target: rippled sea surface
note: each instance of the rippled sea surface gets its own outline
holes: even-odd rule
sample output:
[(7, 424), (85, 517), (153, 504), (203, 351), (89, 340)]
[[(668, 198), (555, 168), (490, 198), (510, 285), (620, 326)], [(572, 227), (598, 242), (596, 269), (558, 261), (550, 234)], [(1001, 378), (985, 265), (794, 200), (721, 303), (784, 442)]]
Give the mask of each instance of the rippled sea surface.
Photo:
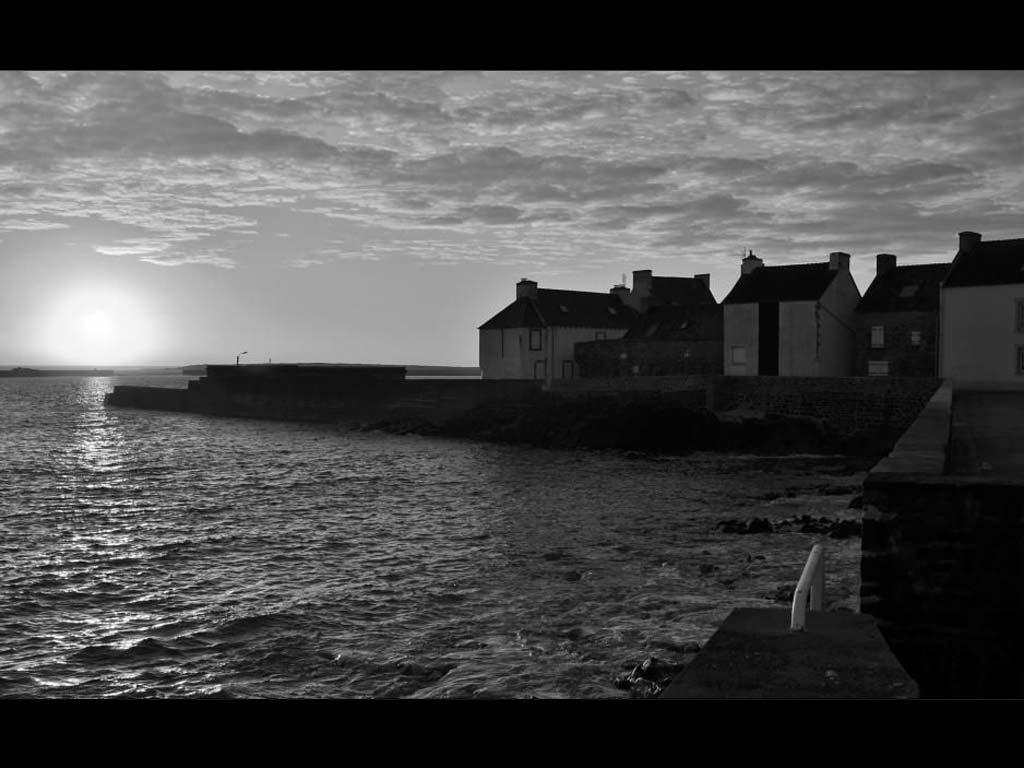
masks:
[[(612, 681), (647, 656), (678, 661), (688, 643), (706, 641), (734, 606), (775, 606), (778, 589), (795, 584), (815, 536), (798, 533), (729, 535), (714, 528), (723, 519), (804, 515), (857, 518), (847, 507), (863, 475), (849, 474), (839, 459), (701, 454), (659, 459), (593, 452), (563, 452), (455, 440), (346, 431), (334, 426), (253, 421), (104, 407), (103, 394), (119, 383), (185, 387), (186, 377), (0, 379), (0, 697), (626, 697)], [(829, 603), (857, 610), (859, 538), (827, 541)]]

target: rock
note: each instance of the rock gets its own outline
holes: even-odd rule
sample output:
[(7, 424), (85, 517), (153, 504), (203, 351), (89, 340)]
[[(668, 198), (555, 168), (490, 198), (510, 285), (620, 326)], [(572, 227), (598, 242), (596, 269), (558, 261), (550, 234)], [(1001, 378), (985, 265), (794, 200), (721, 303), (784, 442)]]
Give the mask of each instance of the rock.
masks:
[(862, 530), (862, 526), (860, 521), (856, 520), (843, 520), (836, 523), (829, 534), (831, 538), (843, 539), (861, 535)]
[(578, 571), (573, 570), (568, 572), (564, 575), (565, 580), (572, 582), (578, 581), (582, 579), (582, 574)]
[(766, 518), (754, 518), (753, 520), (749, 521), (746, 527), (746, 533), (750, 534), (761, 533), (772, 533), (774, 529), (771, 523)]
[(700, 574), (704, 575), (709, 574), (718, 569), (718, 566), (711, 564), (701, 564), (699, 567)]
[(849, 503), (847, 508), (854, 509), (863, 509), (863, 495), (858, 495), (853, 498)]
[(641, 679), (634, 683), (630, 689), (630, 698), (635, 699), (652, 699), (656, 698), (660, 695), (662, 688), (652, 681)]

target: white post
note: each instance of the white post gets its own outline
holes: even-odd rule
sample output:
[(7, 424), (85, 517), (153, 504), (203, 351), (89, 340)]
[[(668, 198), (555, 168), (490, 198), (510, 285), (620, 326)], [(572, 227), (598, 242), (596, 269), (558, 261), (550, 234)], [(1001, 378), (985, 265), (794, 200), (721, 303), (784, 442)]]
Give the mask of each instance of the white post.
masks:
[(812, 549), (804, 568), (794, 594), (791, 611), (791, 631), (804, 631), (806, 623), (806, 615), (809, 597), (812, 610), (821, 610), (824, 602), (824, 550), (822, 544), (816, 544)]

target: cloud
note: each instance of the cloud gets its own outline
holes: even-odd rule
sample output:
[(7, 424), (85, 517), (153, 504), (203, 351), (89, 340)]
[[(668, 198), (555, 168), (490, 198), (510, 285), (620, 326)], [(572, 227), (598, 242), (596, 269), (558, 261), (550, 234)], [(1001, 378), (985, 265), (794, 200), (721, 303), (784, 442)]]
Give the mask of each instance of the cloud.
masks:
[[(100, 253), (169, 266), (244, 266), (266, 254), (296, 268), (368, 256), (435, 263), (541, 264), (552, 271), (671, 257), (681, 252), (730, 254), (741, 245), (796, 243), (792, 256), (836, 239), (877, 247), (885, 240), (930, 245), (935, 229), (974, 219), (1014, 230), (1011, 216), (1024, 199), (1024, 74), (1017, 72), (362, 72), (0, 72), (0, 208), (10, 230), (96, 227), (103, 236), (81, 237)], [(358, 230), (360, 243), (318, 252), (321, 242)]]
[(34, 231), (68, 229), (69, 225), (61, 222), (19, 219), (9, 219), (7, 220), (0, 220), (0, 230), (11, 230)]

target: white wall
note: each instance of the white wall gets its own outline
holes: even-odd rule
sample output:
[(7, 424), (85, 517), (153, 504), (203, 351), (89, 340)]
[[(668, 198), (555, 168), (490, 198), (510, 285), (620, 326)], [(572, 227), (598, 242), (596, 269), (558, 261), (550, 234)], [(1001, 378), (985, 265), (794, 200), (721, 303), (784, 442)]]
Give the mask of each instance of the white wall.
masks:
[[(758, 375), (758, 324), (759, 320), (758, 303), (748, 304), (727, 304), (723, 306), (723, 370), (726, 375)], [(746, 349), (746, 365), (736, 365), (732, 363), (732, 349), (735, 345)]]
[(819, 376), (850, 376), (854, 374), (856, 351), (856, 318), (855, 309), (861, 297), (855, 282), (850, 274), (844, 271), (834, 279), (821, 298), (820, 325)]
[(1016, 300), (1024, 298), (1024, 283), (1009, 285), (943, 288), (940, 325), (941, 345), (941, 377), (953, 379), (953, 386), (996, 384), (1024, 387), (1024, 375), (1016, 374), (1016, 345), (1024, 345), (1024, 333), (1016, 333)]
[(815, 300), (802, 302), (779, 302), (779, 376), (819, 376), (817, 307)]
[[(625, 333), (625, 329), (582, 328), (576, 327), (550, 327), (541, 329), (541, 350), (529, 350), (530, 328), (524, 328), (480, 330), (480, 366), (482, 370), (482, 378), (534, 379), (535, 361), (545, 361), (546, 378), (561, 379), (563, 361), (573, 361), (573, 378), (580, 376), (574, 357), (575, 343), (596, 340), (598, 332), (603, 332), (609, 340), (621, 338)], [(504, 357), (501, 352), (501, 336), (504, 332)]]

